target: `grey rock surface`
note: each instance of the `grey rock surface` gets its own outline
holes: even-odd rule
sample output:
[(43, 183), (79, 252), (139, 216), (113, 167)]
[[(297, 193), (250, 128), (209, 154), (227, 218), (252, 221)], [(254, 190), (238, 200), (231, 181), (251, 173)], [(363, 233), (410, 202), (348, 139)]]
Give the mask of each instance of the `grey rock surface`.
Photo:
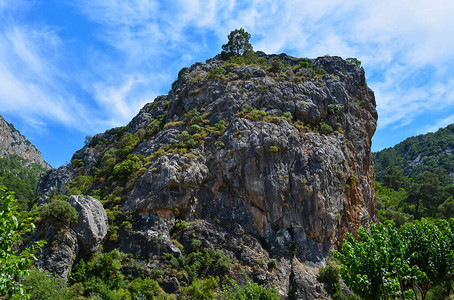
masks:
[[(116, 248), (148, 258), (161, 254), (162, 249), (178, 255), (179, 251), (172, 240), (176, 240), (186, 248), (194, 237), (200, 240), (204, 248), (222, 250), (240, 265), (249, 266), (254, 279), (266, 285), (278, 286), (282, 298), (288, 297), (291, 285), (296, 299), (314, 299), (321, 296), (313, 269), (301, 267), (310, 264), (322, 265), (347, 232), (353, 232), (375, 218), (371, 140), (376, 128), (377, 115), (374, 95), (367, 85), (363, 69), (340, 58), (327, 56), (314, 59), (299, 59), (284, 55), (267, 55), (258, 51), (257, 56), (266, 61), (277, 58), (291, 65), (274, 74), (264, 66), (224, 65), (218, 57), (182, 69), (168, 94), (157, 97), (153, 103), (146, 104), (127, 126), (113, 129), (94, 136), (90, 143), (73, 155), (78, 162), (50, 172), (41, 180), (40, 189), (43, 201), (56, 189), (63, 193), (76, 176), (90, 176), (94, 179), (89, 192), (100, 190), (106, 196), (105, 202), (109, 209), (136, 216), (131, 228), (119, 231), (117, 239), (109, 239), (105, 244), (106, 249)], [(138, 156), (142, 164), (121, 179), (116, 173)], [(269, 270), (264, 266), (256, 270), (257, 259), (269, 260), (272, 256), (280, 262), (275, 270)], [(135, 146), (124, 155), (124, 140), (134, 134), (136, 141)], [(316, 74), (312, 69), (301, 66), (300, 62), (323, 68), (327, 74)], [(188, 229), (182, 232), (175, 225), (180, 218), (188, 223)], [(224, 68), (223, 75), (214, 75), (220, 67)], [(223, 128), (218, 127), (221, 121), (225, 122)]]
[(108, 221), (107, 214), (100, 201), (91, 197), (76, 196), (72, 195), (66, 200), (75, 208), (78, 213), (78, 219), (76, 223), (71, 225), (71, 227), (77, 235), (78, 241), (79, 249), (87, 254), (95, 252), (98, 249), (106, 234), (109, 226)]
[(44, 240), (47, 242), (42, 249), (42, 253), (38, 258), (38, 266), (60, 276), (65, 282), (67, 281), (78, 253), (79, 247), (78, 249), (77, 235), (71, 228), (51, 225), (47, 226), (45, 230), (37, 229), (32, 237), (35, 240)]
[(48, 242), (43, 248), (38, 263), (40, 267), (50, 271), (58, 275), (66, 282), (73, 266), (80, 257), (86, 257), (97, 250), (107, 233), (108, 227), (108, 220), (106, 212), (99, 200), (90, 197), (76, 196), (71, 196), (66, 200), (78, 211), (78, 220), (69, 226), (58, 224), (44, 220), (41, 222), (32, 236), (32, 240), (44, 240)]

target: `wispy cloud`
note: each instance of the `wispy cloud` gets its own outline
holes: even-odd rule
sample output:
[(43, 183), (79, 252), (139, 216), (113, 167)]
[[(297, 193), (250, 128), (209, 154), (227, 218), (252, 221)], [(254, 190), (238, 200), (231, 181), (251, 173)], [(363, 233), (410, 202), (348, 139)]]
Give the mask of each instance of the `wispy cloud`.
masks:
[(454, 123), (454, 114), (451, 115), (436, 122), (436, 123), (428, 127), (425, 127), (423, 131), (419, 132), (422, 134), (423, 133), (430, 132), (434, 132), (441, 128), (445, 127), (450, 124)]
[[(3, 29), (0, 35), (0, 100), (2, 104), (2, 111), (6, 112), (11, 111), (32, 119), (37, 118), (54, 119), (64, 124), (69, 125), (74, 122), (74, 117), (66, 108), (71, 102), (60, 88), (56, 79), (60, 71), (54, 68), (52, 60), (58, 52), (60, 47), (58, 37), (51, 29), (37, 30), (27, 27), (12, 27)], [(35, 122), (41, 124), (43, 122)]]
[(104, 82), (99, 82), (94, 85), (94, 97), (101, 110), (107, 117), (102, 122), (109, 127), (124, 125), (126, 123), (136, 114), (144, 104), (153, 100), (158, 95), (146, 88), (151, 84), (151, 78), (146, 78), (140, 74), (131, 74), (124, 78), (121, 78), (121, 82), (112, 85)]

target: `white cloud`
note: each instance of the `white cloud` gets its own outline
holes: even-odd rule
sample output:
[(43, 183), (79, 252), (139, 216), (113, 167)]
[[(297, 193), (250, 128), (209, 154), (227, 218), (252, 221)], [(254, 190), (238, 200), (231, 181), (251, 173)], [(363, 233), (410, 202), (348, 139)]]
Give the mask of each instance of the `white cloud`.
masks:
[(447, 117), (437, 121), (436, 123), (428, 127), (424, 127), (422, 131), (419, 133), (434, 132), (441, 128), (445, 127), (450, 124), (454, 123), (454, 114)]
[[(68, 112), (66, 108), (70, 103), (64, 96), (61, 91), (55, 90), (57, 84), (55, 81), (56, 70), (52, 65), (52, 61), (46, 59), (43, 57), (52, 58), (49, 54), (54, 50), (57, 52), (59, 47), (58, 42), (58, 38), (52, 31), (46, 30), (40, 31), (24, 27), (15, 27), (4, 30), (0, 36), (0, 100), (3, 112), (13, 111), (19, 114), (32, 118), (39, 118), (54, 119), (64, 124), (68, 125), (75, 121), (72, 114)], [(46, 44), (47, 50), (41, 47)], [(42, 124), (42, 122), (36, 122), (36, 124)]]
[(150, 84), (150, 80), (145, 78), (140, 74), (132, 74), (120, 80), (115, 84), (109, 84), (105, 82), (99, 82), (94, 85), (94, 93), (95, 99), (106, 117), (103, 123), (111, 127), (123, 125), (130, 121), (133, 116), (137, 114), (144, 104), (151, 101), (156, 95), (143, 87)]

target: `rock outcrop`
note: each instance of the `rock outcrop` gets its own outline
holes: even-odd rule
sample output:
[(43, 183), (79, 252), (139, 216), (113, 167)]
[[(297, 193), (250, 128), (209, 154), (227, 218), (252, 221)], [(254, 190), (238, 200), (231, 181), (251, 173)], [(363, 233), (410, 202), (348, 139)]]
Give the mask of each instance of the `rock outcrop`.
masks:
[(81, 256), (86, 256), (96, 251), (100, 245), (107, 233), (108, 227), (108, 220), (106, 212), (99, 200), (91, 197), (75, 196), (70, 196), (67, 200), (76, 210), (78, 214), (78, 220), (73, 224), (68, 225), (58, 224), (44, 219), (32, 237), (32, 240), (44, 240), (48, 242), (43, 248), (40, 261), (40, 266), (58, 275), (65, 281), (67, 280), (73, 265)]
[(14, 154), (27, 160), (27, 162), (32, 164), (36, 164), (46, 169), (50, 169), (52, 167), (42, 159), (41, 154), (31, 142), (27, 139), (11, 124), (4, 120), (2, 116), (0, 116), (0, 158), (7, 158), (10, 154)]
[(98, 249), (108, 230), (108, 220), (107, 215), (100, 201), (91, 197), (71, 196), (67, 200), (76, 210), (78, 213), (78, 221), (70, 227), (77, 233), (79, 249), (87, 253), (93, 253)]
[[(316, 59), (298, 59), (285, 55), (269, 55), (259, 52), (256, 65), (225, 64), (217, 57), (181, 70), (169, 93), (144, 106), (137, 116), (126, 126), (95, 135), (89, 144), (74, 154), (71, 165), (50, 171), (42, 179), (39, 190), (45, 200), (52, 192), (66, 193), (88, 180), (87, 192), (104, 194), (104, 207), (117, 217), (118, 229), (114, 238), (107, 237), (104, 248), (115, 248), (151, 259), (163, 249), (178, 256), (179, 249), (173, 245), (175, 240), (184, 246), (195, 238), (201, 241), (204, 248), (222, 250), (234, 261), (250, 269), (255, 282), (277, 286), (282, 297), (292, 296), (301, 299), (314, 299), (322, 296), (316, 282), (315, 267), (324, 261), (345, 235), (374, 219), (375, 209), (371, 148), (371, 139), (376, 127), (377, 116), (373, 92), (367, 86), (363, 69), (338, 57), (320, 57)], [(277, 266), (272, 269), (262, 264), (259, 268), (256, 260), (267, 261), (271, 258), (277, 259)], [(183, 220), (189, 225), (185, 231), (177, 230), (176, 223)], [(127, 219), (131, 226), (124, 226)]]

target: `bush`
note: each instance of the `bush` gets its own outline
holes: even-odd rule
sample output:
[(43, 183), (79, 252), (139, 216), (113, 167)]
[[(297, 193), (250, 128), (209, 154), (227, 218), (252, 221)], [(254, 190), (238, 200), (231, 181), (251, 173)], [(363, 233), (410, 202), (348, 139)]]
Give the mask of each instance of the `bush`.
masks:
[(213, 290), (217, 288), (219, 284), (219, 277), (212, 277), (210, 278), (206, 278), (203, 280), (197, 279), (193, 281), (191, 285), (187, 287), (183, 287), (181, 290), (181, 299), (187, 299), (196, 300), (201, 299), (199, 300), (215, 299), (216, 295)]
[(211, 78), (216, 77), (220, 77), (226, 74), (226, 70), (224, 68), (220, 67), (216, 67), (209, 70), (208, 75)]
[(268, 265), (268, 268), (271, 269), (275, 268), (277, 264), (277, 260), (273, 258), (274, 259), (270, 259), (267, 265)]
[(140, 141), (140, 138), (136, 135), (126, 132), (122, 137), (118, 145), (118, 149), (116, 150), (116, 154), (120, 157), (126, 157), (129, 153), (133, 152), (132, 151)]
[(279, 152), (279, 147), (277, 146), (269, 146), (271, 147), (267, 150), (270, 152)]
[(202, 244), (202, 242), (200, 240), (193, 238), (191, 242), (191, 247), (192, 251), (196, 251), (199, 250)]
[(137, 299), (142, 299), (139, 297), (143, 297), (146, 299), (152, 299), (156, 296), (162, 291), (159, 285), (155, 280), (147, 278), (144, 279), (140, 278), (135, 278), (130, 284), (130, 288), (134, 299), (139, 298)]
[(43, 205), (38, 208), (38, 214), (41, 220), (48, 220), (54, 223), (61, 224), (69, 226), (72, 223), (77, 221), (78, 214), (75, 208), (69, 203), (63, 200), (52, 200), (47, 204)]
[(245, 300), (251, 299), (270, 300), (276, 300), (280, 299), (277, 291), (273, 288), (266, 288), (251, 281), (247, 275), (243, 275), (246, 277), (246, 285), (241, 286), (235, 281), (231, 279), (229, 280), (229, 284), (222, 286), (222, 292), (220, 295), (220, 299), (225, 300), (234, 300), (238, 299)]
[(194, 147), (198, 144), (194, 137), (186, 131), (183, 131), (183, 132), (177, 135), (177, 139), (180, 141), (176, 143), (173, 146), (177, 148), (182, 148), (189, 149)]
[(113, 171), (113, 178), (118, 179), (126, 179), (132, 174), (143, 166), (143, 162), (144, 158), (141, 154), (130, 154), (125, 160), (118, 164), (114, 166)]
[(154, 119), (147, 125), (146, 132), (147, 135), (150, 136), (154, 135), (158, 133), (164, 128), (165, 122), (165, 117), (164, 115), (160, 115), (155, 119)]
[(283, 62), (277, 58), (273, 58), (270, 63), (271, 65), (269, 69), (270, 72), (276, 73), (280, 73), (282, 70), (284, 66)]
[(225, 144), (221, 141), (216, 141), (214, 144), (215, 148), (218, 149), (224, 148)]
[(329, 104), (328, 107), (328, 112), (333, 115), (337, 115), (340, 111), (340, 109), (339, 105), (335, 104)]
[(264, 118), (267, 114), (265, 111), (261, 110), (254, 109), (254, 108), (246, 104), (244, 106), (243, 104), (243, 109), (238, 115), (239, 117), (243, 117), (254, 121), (261, 120), (265, 119)]
[(31, 299), (42, 300), (47, 300), (74, 299), (78, 299), (78, 293), (76, 288), (72, 289), (68, 289), (62, 279), (50, 274), (46, 272), (41, 272), (36, 269), (32, 269), (29, 275), (24, 278), (23, 283), (26, 290), (30, 295)]
[(70, 183), (70, 187), (68, 191), (68, 195), (87, 195), (91, 186), (93, 183), (93, 177), (91, 176), (78, 176)]
[(297, 66), (297, 68), (303, 68), (308, 69), (312, 71), (316, 74), (318, 75), (322, 75), (327, 74), (326, 70), (325, 70), (322, 68), (314, 65), (308, 62), (299, 62)]
[(226, 127), (226, 122), (223, 120), (220, 121), (214, 125), (216, 133), (217, 132), (219, 132), (219, 135), (223, 133), (225, 131)]
[(361, 61), (356, 58), (347, 58), (346, 61), (351, 64), (355, 64), (357, 66), (361, 66)]
[(290, 122), (293, 120), (293, 114), (292, 116), (291, 112), (284, 112), (282, 115), (282, 117), (286, 119)]
[(189, 130), (190, 135), (191, 134), (193, 134), (201, 132), (204, 128), (201, 126), (196, 124), (192, 124)]
[(187, 229), (188, 225), (186, 221), (178, 219), (175, 223), (175, 227), (179, 230), (184, 231)]
[(229, 273), (232, 265), (232, 262), (229, 256), (225, 255), (222, 251), (218, 250), (216, 252), (212, 253), (211, 254), (211, 261), (210, 266), (213, 270), (213, 272), (217, 275), (224, 275)]
[(340, 284), (339, 277), (340, 273), (339, 270), (329, 263), (326, 267), (323, 267), (319, 269), (319, 273), (317, 277), (317, 280), (328, 285), (329, 288), (333, 291), (335, 291), (338, 286), (340, 289)]
[(320, 133), (325, 134), (329, 134), (333, 132), (333, 128), (331, 126), (324, 122), (321, 122), (320, 125)]

